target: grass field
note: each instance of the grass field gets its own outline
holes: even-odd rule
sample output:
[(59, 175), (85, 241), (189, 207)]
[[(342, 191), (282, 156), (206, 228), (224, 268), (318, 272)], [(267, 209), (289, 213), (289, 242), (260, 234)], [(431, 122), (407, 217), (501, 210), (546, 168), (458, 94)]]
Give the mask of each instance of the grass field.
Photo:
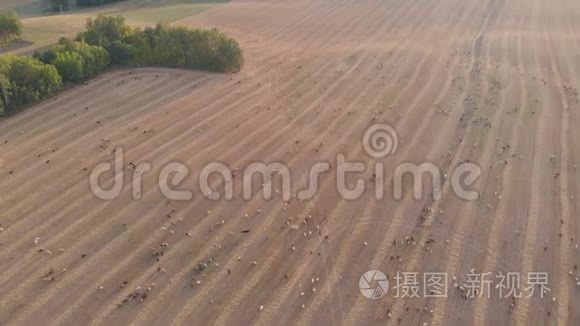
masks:
[(177, 4), (161, 7), (153, 7), (141, 8), (129, 11), (123, 14), (129, 22), (137, 24), (150, 24), (159, 22), (168, 23), (193, 15), (207, 9), (212, 4), (208, 3), (203, 3), (199, 4)]

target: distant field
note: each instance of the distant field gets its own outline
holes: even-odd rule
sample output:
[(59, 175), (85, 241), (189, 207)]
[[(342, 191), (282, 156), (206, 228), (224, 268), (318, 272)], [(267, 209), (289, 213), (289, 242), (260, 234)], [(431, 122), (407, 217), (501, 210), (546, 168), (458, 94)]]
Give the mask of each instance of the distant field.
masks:
[(212, 5), (208, 3), (204, 3), (200, 4), (178, 4), (161, 7), (148, 7), (129, 11), (124, 14), (128, 21), (137, 24), (148, 24), (160, 22), (167, 23), (181, 19), (198, 13), (206, 9)]
[(24, 25), (22, 39), (35, 43), (30, 46), (18, 48), (11, 52), (24, 53), (48, 46), (62, 37), (73, 37), (84, 28), (87, 18), (102, 14), (119, 14), (125, 16), (130, 24), (141, 26), (153, 25), (159, 22), (170, 23), (177, 20), (197, 14), (217, 4), (228, 2), (228, 0), (135, 0), (93, 8), (77, 10), (60, 14), (44, 12), (41, 1), (15, 1), (9, 0), (0, 2), (0, 10), (16, 10), (21, 16)]

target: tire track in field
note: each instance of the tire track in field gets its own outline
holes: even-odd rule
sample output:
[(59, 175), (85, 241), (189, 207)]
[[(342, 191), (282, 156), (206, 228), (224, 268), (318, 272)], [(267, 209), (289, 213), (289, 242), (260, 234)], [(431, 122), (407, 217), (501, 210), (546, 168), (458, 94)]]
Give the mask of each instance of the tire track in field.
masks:
[(569, 132), (569, 112), (570, 104), (566, 95), (563, 91), (564, 87), (560, 71), (555, 63), (553, 45), (547, 32), (544, 29), (545, 37), (548, 43), (548, 52), (551, 63), (551, 72), (556, 82), (560, 97), (560, 103), (562, 112), (562, 116), (560, 132), (560, 155), (559, 182), (560, 228), (560, 232), (566, 236), (560, 243), (560, 262), (559, 267), (560, 271), (559, 275), (557, 309), (558, 313), (557, 318), (559, 325), (567, 325), (569, 320), (569, 301), (570, 297), (569, 282), (567, 275), (570, 270), (570, 264), (569, 260), (570, 254), (570, 243), (569, 239), (573, 238), (568, 227), (570, 224), (570, 207), (569, 202), (571, 198), (569, 194), (568, 176), (569, 166), (569, 146), (567, 137)]
[[(490, 177), (493, 175), (491, 167), (494, 165), (492, 161), (498, 149), (499, 142), (494, 136), (500, 133), (501, 126), (501, 120), (504, 116), (507, 109), (506, 99), (510, 89), (502, 89), (492, 98), (499, 97), (500, 101), (498, 107), (495, 111), (487, 113), (493, 115), (491, 129), (487, 135), (483, 135), (485, 144), (480, 159), (476, 161), (482, 168), (480, 199), (476, 202), (471, 202), (464, 204), (457, 215), (459, 220), (452, 225), (453, 229), (451, 233), (452, 239), (449, 245), (445, 245), (445, 256), (449, 257), (446, 261), (445, 266), (442, 270), (453, 275), (459, 275), (460, 270), (465, 268), (465, 256), (471, 254), (464, 246), (464, 242), (474, 238), (469, 236), (460, 239), (452, 234), (468, 234), (469, 231), (474, 232), (475, 220), (478, 214), (477, 210), (486, 210), (488, 215), (493, 213), (494, 211), (491, 205), (495, 205), (495, 198), (490, 199), (484, 198), (484, 194), (491, 192), (494, 182)], [(432, 323), (438, 325), (450, 322), (448, 305), (454, 305), (448, 300), (435, 300), (433, 309), (434, 314)], [(498, 251), (495, 249), (487, 249), (485, 256), (494, 258), (498, 256)], [(499, 53), (505, 55), (508, 53), (505, 41)], [(508, 144), (512, 144), (515, 133), (513, 133)], [(488, 201), (487, 208), (482, 208), (484, 201)], [(426, 239), (422, 239), (417, 242), (421, 243)], [(507, 60), (499, 60), (504, 63)], [(480, 137), (474, 137), (476, 141)], [(410, 269), (415, 270), (416, 266)]]
[[(546, 139), (547, 127), (550, 121), (546, 118), (545, 109), (541, 109), (538, 117), (539, 125), (535, 139), (538, 140), (534, 147), (532, 170), (532, 178), (530, 182), (531, 196), (528, 216), (525, 231), (525, 238), (522, 252), (521, 271), (523, 275), (528, 275), (529, 272), (533, 271), (534, 259), (536, 251), (536, 245), (538, 221), (542, 195), (542, 189), (540, 161), (544, 159), (547, 152), (546, 145)], [(515, 307), (514, 316), (516, 325), (522, 326), (528, 324), (528, 319), (531, 300), (524, 300)], [(541, 66), (538, 51), (539, 46), (536, 38), (534, 50), (534, 56), (539, 69)], [(531, 20), (538, 24), (538, 17), (537, 13), (531, 17), (535, 17)], [(550, 98), (545, 92), (541, 90), (542, 98)], [(537, 7), (533, 8), (537, 11)]]
[[(580, 255), (575, 255), (574, 252), (578, 252), (580, 245), (578, 239), (580, 235), (579, 223), (578, 219), (573, 218), (569, 221), (568, 228), (568, 233), (575, 242), (572, 254), (570, 256), (570, 266), (575, 266), (571, 269), (573, 275), (567, 276), (570, 280), (572, 287), (580, 285), (580, 276), (576, 267), (580, 265)], [(578, 84), (579, 80), (578, 76), (579, 70), (574, 63), (577, 56), (570, 57), (569, 53), (580, 53), (580, 48), (577, 43), (577, 39), (574, 36), (573, 15), (569, 15), (566, 20), (566, 29), (568, 37), (572, 42), (573, 51), (566, 51), (567, 57), (568, 67), (570, 67), (570, 74), (573, 78), (574, 87)], [(579, 162), (578, 155), (574, 151), (574, 146), (567, 147), (572, 149), (570, 157), (571, 168), (569, 168), (573, 177), (565, 180), (573, 180), (567, 187), (572, 188), (570, 198), (573, 199), (579, 197), (578, 189), (580, 189), (578, 166), (577, 162)], [(568, 121), (574, 125), (579, 121), (578, 111), (580, 106), (578, 105), (579, 101), (576, 93), (576, 97), (570, 95), (569, 101), (571, 105), (568, 112)], [(580, 312), (571, 305), (570, 314), (567, 319), (573, 323), (577, 320), (580, 320)], [(576, 204), (571, 205), (572, 216), (578, 216), (579, 209), (578, 200), (576, 200)], [(570, 301), (575, 303), (578, 299), (579, 291), (570, 293)], [(572, 139), (578, 139), (574, 137), (574, 130), (579, 128), (572, 128), (568, 136), (568, 143)], [(560, 17), (564, 17), (571, 12), (565, 11), (569, 8), (561, 8)]]
[[(501, 238), (503, 229), (510, 205), (507, 203), (512, 201), (511, 199), (516, 185), (513, 175), (512, 177), (514, 164), (510, 164), (502, 171), (501, 190), (501, 195), (506, 199), (499, 199), (495, 217), (490, 228), (488, 241), (486, 251), (493, 253), (500, 252)], [(509, 145), (513, 144), (513, 148), (517, 153), (521, 146), (520, 141), (522, 134), (523, 124), (522, 120), (527, 107), (529, 106), (529, 96), (523, 76), (528, 76), (523, 59), (522, 44), (523, 32), (525, 28), (525, 20), (522, 14), (518, 30), (521, 32), (517, 35), (516, 44), (516, 50), (518, 61), (518, 70), (519, 76), (518, 80), (519, 90), (519, 108), (518, 115), (516, 119), (516, 128), (511, 129)], [(475, 305), (474, 322), (474, 326), (481, 326), (485, 325), (490, 301), (484, 299), (477, 301)], [(499, 262), (494, 255), (485, 254), (482, 271), (495, 271)]]
[[(404, 226), (403, 219), (409, 203), (412, 202), (410, 195), (407, 195), (403, 202), (398, 204), (398, 208), (395, 210), (393, 221), (383, 239), (382, 244), (378, 247), (380, 248), (369, 265), (370, 266), (380, 266), (384, 264), (383, 256), (386, 258), (387, 253), (390, 249), (390, 244), (395, 240), (396, 234), (400, 234), (401, 230), (400, 229)], [(364, 299), (359, 298), (355, 305), (351, 309), (347, 318), (351, 322), (357, 318), (363, 309)], [(476, 64), (476, 56), (479, 50), (475, 47), (482, 47), (478, 41), (474, 41), (472, 44), (472, 56), (468, 71), (473, 71), (477, 65)], [(443, 137), (439, 137), (438, 145), (431, 147), (434, 149), (438, 149), (443, 143)], [(455, 153), (461, 153), (465, 141), (463, 141)], [(454, 158), (455, 163), (449, 164), (452, 168), (459, 159), (459, 154), (456, 154)], [(427, 218), (425, 225), (430, 225), (433, 221), (431, 216)], [(394, 309), (392, 318), (397, 319), (396, 315), (400, 312), (396, 309)], [(472, 87), (470, 86), (471, 78), (469, 78), (467, 87), (465, 89), (469, 91)], [(473, 38), (474, 40), (480, 40), (479, 35), (481, 32)], [(435, 207), (437, 207), (431, 211), (437, 211), (438, 204), (434, 203)], [(432, 154), (428, 156), (431, 156), (438, 151), (432, 149)], [(452, 121), (455, 120), (449, 117), (447, 119)], [(442, 130), (449, 130), (449, 128), (442, 128)], [(383, 263), (378, 263), (380, 259)], [(453, 109), (452, 114), (456, 111)], [(485, 21), (487, 23), (487, 17)]]

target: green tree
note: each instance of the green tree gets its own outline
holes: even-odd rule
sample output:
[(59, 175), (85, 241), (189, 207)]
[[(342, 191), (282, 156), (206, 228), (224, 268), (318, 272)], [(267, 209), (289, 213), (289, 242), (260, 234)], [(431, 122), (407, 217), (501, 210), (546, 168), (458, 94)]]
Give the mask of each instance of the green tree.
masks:
[(83, 58), (84, 64), (84, 78), (92, 77), (102, 72), (107, 68), (110, 63), (110, 58), (109, 54), (103, 47), (99, 46), (93, 46), (83, 42), (74, 42), (71, 50), (79, 54)]
[(77, 38), (78, 41), (83, 41), (91, 45), (101, 46), (107, 49), (114, 41), (122, 40), (132, 34), (132, 29), (127, 25), (123, 16), (106, 16), (101, 14), (96, 19), (89, 18), (87, 21), (87, 30), (79, 34)]
[(35, 58), (26, 56), (9, 56), (2, 70), (5, 70), (5, 77), (9, 80), (8, 99), (10, 105), (10, 109), (13, 110), (36, 102), (58, 91), (62, 86), (62, 79), (57, 70), (54, 66), (46, 64)]
[(77, 81), (81, 80), (85, 77), (83, 69), (84, 65), (84, 61), (82, 56), (77, 53), (68, 51), (64, 51), (56, 53), (56, 58), (53, 63), (56, 68), (63, 79), (63, 81)]
[(45, 63), (55, 65), (59, 72), (63, 77), (64, 81), (76, 81), (88, 78), (93, 77), (102, 72), (110, 65), (110, 57), (108, 52), (102, 46), (93, 46), (83, 42), (77, 42), (66, 39), (61, 39), (58, 44), (51, 49), (41, 54), (35, 54), (35, 57), (39, 59)]
[(216, 62), (218, 70), (225, 72), (236, 72), (240, 70), (244, 63), (242, 51), (238, 43), (234, 40), (225, 36), (226, 35), (221, 35), (218, 40), (216, 58)]
[[(140, 66), (158, 66), (188, 68), (222, 72), (236, 72), (240, 70), (244, 63), (242, 50), (237, 42), (216, 29), (208, 30), (193, 30), (182, 27), (173, 27), (159, 23), (155, 28), (147, 28), (141, 32), (135, 33), (118, 42), (128, 45), (122, 48), (128, 52), (133, 65)], [(116, 51), (121, 51), (121, 45), (117, 42)]]
[(10, 90), (10, 81), (7, 75), (9, 67), (11, 60), (11, 56), (0, 56), (0, 113), (0, 117), (4, 112), (11, 111), (11, 108), (9, 100)]
[(44, 63), (49, 64), (51, 64), (56, 58), (56, 52), (54, 48), (43, 52), (40, 52), (36, 51), (33, 55), (33, 57), (38, 59)]
[(134, 62), (133, 53), (136, 52), (133, 46), (129, 45), (118, 40), (110, 44), (108, 49), (111, 61), (111, 63), (115, 64), (124, 65), (130, 65)]
[(0, 12), (0, 42), (4, 43), (10, 41), (22, 34), (22, 24), (18, 16), (15, 12), (8, 12)]

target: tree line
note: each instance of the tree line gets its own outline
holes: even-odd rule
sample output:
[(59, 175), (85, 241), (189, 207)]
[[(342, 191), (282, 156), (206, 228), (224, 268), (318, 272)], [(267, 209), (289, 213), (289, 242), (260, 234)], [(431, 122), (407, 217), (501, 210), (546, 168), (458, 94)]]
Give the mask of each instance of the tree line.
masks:
[(77, 41), (103, 47), (109, 51), (113, 64), (140, 66), (158, 66), (206, 70), (220, 72), (238, 72), (243, 64), (242, 50), (237, 42), (217, 29), (206, 30), (196, 29), (192, 30), (184, 27), (173, 27), (166, 24), (158, 24), (155, 28), (133, 29), (125, 24), (123, 16), (99, 16), (95, 20), (89, 19), (86, 31), (78, 35)]
[(127, 0), (47, 0), (51, 10), (56, 12), (65, 11), (71, 10), (74, 6), (79, 7), (89, 7), (98, 6), (111, 3), (125, 1)]
[(153, 28), (133, 28), (126, 24), (124, 17), (101, 15), (94, 19), (88, 18), (86, 30), (78, 35), (74, 40), (62, 38), (57, 44), (47, 51), (34, 53), (33, 57), (9, 55), (0, 56), (0, 113), (13, 111), (41, 100), (62, 89), (63, 85), (74, 83), (94, 77), (113, 65), (141, 67), (150, 66), (195, 69), (227, 73), (239, 71), (244, 63), (242, 51), (237, 42), (217, 29), (205, 30), (191, 29), (160, 24)]

